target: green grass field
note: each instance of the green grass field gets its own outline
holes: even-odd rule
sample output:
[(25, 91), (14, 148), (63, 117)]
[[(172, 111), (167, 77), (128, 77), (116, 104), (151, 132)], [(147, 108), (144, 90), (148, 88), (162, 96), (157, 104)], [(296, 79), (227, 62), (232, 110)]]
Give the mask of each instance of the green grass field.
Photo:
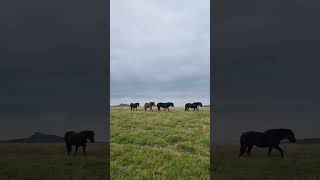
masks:
[(214, 148), (213, 171), (214, 169), (213, 175), (215, 180), (320, 180), (320, 145), (304, 144), (281, 144), (281, 147), (286, 151), (284, 160), (280, 157), (280, 153), (274, 149), (270, 158), (266, 158), (267, 149), (259, 149), (254, 147), (252, 153), (252, 157), (249, 158), (246, 156), (242, 158), (238, 158), (239, 150), (239, 145), (219, 145)]
[(107, 145), (103, 144), (88, 144), (87, 151), (87, 156), (83, 158), (81, 149), (76, 157), (72, 156), (68, 157), (65, 150), (65, 145), (61, 143), (62, 144), (0, 144), (0, 179), (3, 180), (96, 180), (105, 179), (105, 175), (107, 171), (106, 152)]
[(166, 179), (170, 180), (185, 179), (210, 179), (210, 113), (208, 108), (203, 108), (198, 112), (185, 112), (183, 109), (175, 108), (168, 112), (154, 110), (153, 112), (145, 112), (144, 110), (132, 111), (128, 108), (112, 108), (111, 113), (111, 179), (128, 179), (132, 180), (137, 179), (144, 179), (148, 180), (153, 179)]

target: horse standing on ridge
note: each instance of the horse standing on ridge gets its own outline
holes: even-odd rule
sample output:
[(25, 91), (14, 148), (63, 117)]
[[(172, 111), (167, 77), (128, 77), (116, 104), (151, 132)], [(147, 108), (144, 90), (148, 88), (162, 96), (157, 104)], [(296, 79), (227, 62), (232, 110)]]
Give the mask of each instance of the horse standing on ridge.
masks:
[(269, 157), (273, 148), (278, 150), (281, 154), (281, 157), (285, 157), (283, 151), (279, 146), (281, 140), (286, 139), (293, 143), (297, 141), (296, 140), (294, 133), (291, 129), (271, 129), (262, 133), (260, 132), (251, 131), (243, 133), (240, 138), (240, 146), (241, 144), (239, 157), (241, 157), (246, 151), (249, 157), (251, 154), (252, 147), (255, 145), (255, 146), (264, 148), (269, 147), (268, 156)]
[(74, 157), (76, 154), (79, 146), (82, 146), (83, 148), (83, 154), (85, 157), (86, 153), (86, 143), (88, 138), (93, 144), (95, 142), (94, 137), (94, 132), (92, 131), (82, 131), (79, 133), (77, 133), (73, 131), (69, 131), (65, 133), (64, 138), (68, 155), (70, 155), (70, 153), (72, 150), (72, 145), (74, 145), (76, 147), (74, 153)]
[(172, 106), (170, 107), (174, 107), (174, 104), (172, 102), (162, 103), (161, 102), (157, 104), (158, 111), (160, 111), (160, 108), (164, 108), (164, 112), (167, 108), (169, 112), (170, 112), (170, 111), (169, 107)]
[(135, 109), (137, 110), (140, 105), (138, 104), (140, 103), (131, 103), (130, 106), (131, 112), (134, 108)]
[(155, 106), (155, 102), (151, 102), (149, 103), (145, 103), (144, 106), (145, 112), (149, 107), (149, 110), (153, 111), (152, 106)]
[(196, 108), (198, 112), (199, 111), (198, 106), (202, 107), (202, 103), (200, 102), (195, 102), (193, 103), (186, 103), (185, 106), (185, 111), (189, 111), (189, 108), (193, 108), (195, 112), (195, 110)]

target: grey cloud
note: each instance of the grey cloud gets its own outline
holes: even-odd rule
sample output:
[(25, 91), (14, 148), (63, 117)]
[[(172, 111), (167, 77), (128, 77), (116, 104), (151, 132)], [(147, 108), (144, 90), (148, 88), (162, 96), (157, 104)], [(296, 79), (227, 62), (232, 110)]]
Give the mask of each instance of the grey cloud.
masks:
[(181, 105), (186, 101), (193, 101), (199, 98), (209, 104), (209, 75), (210, 71), (209, 50), (209, 40), (210, 36), (209, 27), (209, 1), (203, 1), (199, 2), (191, 1), (185, 1), (182, 4), (177, 1), (145, 1), (141, 0), (132, 2), (132, 1), (111, 1), (111, 104), (117, 104), (124, 101), (142, 101), (155, 98), (158, 102), (167, 100), (174, 101)]
[(319, 137), (320, 135), (315, 129), (319, 124), (317, 110), (320, 104), (320, 98), (319, 94), (320, 88), (318, 81), (320, 67), (318, 61), (319, 55), (318, 51), (320, 38), (319, 34), (320, 26), (315, 20), (319, 19), (320, 14), (315, 7), (319, 7), (320, 3), (316, 1), (292, 1), (284, 0), (278, 1), (272, 0), (266, 1), (260, 0), (256, 1), (248, 0), (242, 1), (225, 0), (215, 1), (214, 22), (214, 65), (212, 71), (214, 78), (213, 95), (216, 106), (217, 104), (214, 129), (215, 137), (218, 141), (234, 139), (238, 140), (240, 134), (245, 130), (264, 130), (268, 128), (286, 127), (295, 129), (298, 138), (309, 137)]
[(0, 139), (19, 138), (30, 135), (36, 131), (46, 132), (61, 135), (68, 129), (80, 130), (89, 128), (95, 130), (97, 135), (97, 140), (106, 140), (106, 128), (102, 125), (106, 123), (105, 110), (106, 104), (105, 99), (106, 91), (106, 66), (107, 62), (105, 58), (106, 50), (106, 1), (62, 0), (51, 1), (41, 0), (33, 0), (27, 1), (19, 0), (17, 1), (2, 1), (0, 8), (0, 20), (2, 24), (0, 31), (0, 57), (1, 61), (0, 72), (0, 97), (1, 101), (0, 117), (2, 124)]

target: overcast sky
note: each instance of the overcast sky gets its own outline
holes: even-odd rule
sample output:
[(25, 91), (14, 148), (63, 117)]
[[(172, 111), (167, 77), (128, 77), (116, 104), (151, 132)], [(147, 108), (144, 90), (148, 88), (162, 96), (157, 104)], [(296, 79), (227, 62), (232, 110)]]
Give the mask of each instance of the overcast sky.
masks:
[(66, 131), (71, 130), (79, 131), (90, 129), (95, 131), (97, 141), (106, 141), (106, 128), (105, 101), (107, 77), (105, 75), (107, 70), (106, 49), (107, 30), (106, 25), (106, 1), (94, 0), (90, 1), (84, 0), (32, 0), (28, 1), (17, 0), (15, 1), (2, 1), (0, 8), (0, 20), (2, 24), (0, 30), (0, 120), (1, 124), (0, 131), (0, 140), (28, 137), (35, 132), (49, 133), (63, 136)]
[(320, 1), (286, 0), (245, 0), (241, 1), (235, 0), (216, 0), (215, 4), (214, 19), (214, 65), (211, 71), (214, 78), (213, 91), (214, 103), (217, 107), (213, 118), (214, 132), (214, 137), (217, 141), (230, 140), (238, 140), (242, 132), (250, 130), (263, 131), (272, 128), (292, 128), (296, 134), (297, 138), (305, 138), (320, 137), (320, 116), (319, 112), (320, 106), (320, 85), (319, 81), (320, 73), (319, 53), (320, 41), (320, 25), (317, 21), (320, 17)]
[(111, 35), (111, 57), (110, 62), (111, 70), (111, 105), (116, 105), (122, 103), (140, 102), (140, 103), (152, 101), (159, 102), (165, 102), (170, 101), (174, 102), (176, 106), (180, 106), (187, 102), (201, 101), (205, 104), (209, 104), (210, 99), (210, 62), (209, 58), (210, 54), (210, 8), (209, 0), (193, 1), (195, 0), (177, 1), (167, 0), (163, 1), (155, 0), (111, 0)]

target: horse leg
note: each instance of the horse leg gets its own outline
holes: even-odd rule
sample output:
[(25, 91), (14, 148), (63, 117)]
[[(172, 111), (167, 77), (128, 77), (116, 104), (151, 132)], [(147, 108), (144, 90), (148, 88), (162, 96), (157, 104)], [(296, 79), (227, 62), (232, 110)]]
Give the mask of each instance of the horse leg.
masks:
[(283, 150), (277, 145), (277, 146), (273, 148), (277, 149), (281, 154), (282, 159), (284, 156)]
[(170, 111), (169, 106), (168, 108), (169, 113)]
[(83, 155), (86, 156), (86, 150), (85, 152), (86, 146), (84, 144), (83, 149)]
[(251, 156), (251, 152), (253, 145), (249, 145), (248, 148), (247, 153), (249, 158)]
[(199, 111), (199, 110), (196, 106), (197, 111)]
[(240, 152), (239, 157), (240, 157), (245, 153), (247, 148), (245, 147), (247, 146), (242, 145), (240, 148)]
[(70, 151), (72, 150), (72, 145), (66, 144), (66, 145), (68, 156), (70, 155)]
[(78, 150), (78, 146), (77, 144), (74, 152), (74, 155), (75, 157)]
[(272, 146), (270, 146), (268, 150), (268, 157), (269, 157), (272, 151)]

